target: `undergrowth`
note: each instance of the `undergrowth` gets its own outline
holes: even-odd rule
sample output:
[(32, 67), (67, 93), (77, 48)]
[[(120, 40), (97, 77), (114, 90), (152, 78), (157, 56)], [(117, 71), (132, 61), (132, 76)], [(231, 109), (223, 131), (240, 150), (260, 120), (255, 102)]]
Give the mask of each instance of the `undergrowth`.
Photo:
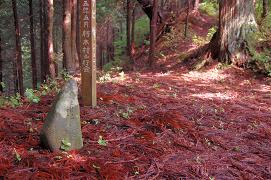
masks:
[(194, 34), (192, 38), (193, 44), (196, 44), (198, 46), (202, 46), (208, 43), (209, 43), (212, 38), (214, 34), (217, 30), (217, 27), (215, 26), (213, 27), (211, 27), (208, 31), (208, 33), (206, 37), (199, 36), (195, 34)]
[(25, 103), (39, 103), (41, 99), (41, 97), (52, 93), (54, 94), (59, 92), (60, 91), (60, 87), (59, 83), (55, 80), (48, 79), (47, 82), (44, 83), (39, 86), (37, 90), (36, 90), (29, 88), (26, 89), (23, 97), (18, 93), (14, 94), (16, 95), (5, 96), (4, 94), (0, 95), (0, 107), (10, 107), (15, 108), (21, 106)]
[(216, 17), (218, 16), (218, 12), (219, 6), (217, 1), (215, 0), (205, 0), (200, 4), (199, 9), (201, 12), (205, 13), (210, 16), (216, 16)]
[[(126, 55), (127, 39), (126, 31), (123, 32), (113, 43), (115, 51), (114, 52), (114, 60), (104, 65), (103, 70), (103, 71), (107, 72), (115, 69), (119, 69), (125, 66), (130, 63), (128, 56)], [(148, 39), (147, 41), (146, 38), (147, 34), (148, 36), (150, 30), (149, 23), (149, 18), (145, 15), (137, 19), (135, 23), (135, 46), (138, 47), (142, 46), (143, 44), (148, 45), (149, 43)]]
[(250, 51), (251, 56), (252, 56), (248, 64), (249, 64), (249, 68), (256, 72), (265, 74), (269, 76), (271, 76), (271, 49), (270, 51), (271, 45), (271, 37), (270, 39), (271, 34), (270, 30), (271, 26), (271, 15), (269, 14), (266, 18), (262, 20), (261, 25), (256, 33), (251, 33), (247, 40), (248, 44), (248, 47)]

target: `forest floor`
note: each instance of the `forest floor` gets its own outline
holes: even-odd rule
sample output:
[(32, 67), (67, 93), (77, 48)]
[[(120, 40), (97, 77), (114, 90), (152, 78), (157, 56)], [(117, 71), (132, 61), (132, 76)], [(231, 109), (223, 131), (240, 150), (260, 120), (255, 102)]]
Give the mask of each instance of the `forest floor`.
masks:
[[(118, 75), (108, 81), (98, 84), (98, 107), (94, 109), (81, 107), (81, 117), (84, 142), (84, 147), (79, 151), (52, 153), (40, 147), (39, 134), (44, 119), (54, 99), (53, 95), (43, 96), (39, 104), (24, 105), (17, 108), (0, 108), (0, 176), (9, 179), (163, 179), (271, 179), (271, 89), (270, 80), (256, 77), (252, 74), (241, 69), (231, 66), (222, 68), (218, 63), (214, 63), (203, 70), (195, 71), (182, 67), (173, 71), (167, 69), (168, 61), (164, 61), (162, 72), (157, 71), (149, 71), (129, 72), (123, 75)], [(98, 143), (99, 135), (108, 142), (104, 147)]]

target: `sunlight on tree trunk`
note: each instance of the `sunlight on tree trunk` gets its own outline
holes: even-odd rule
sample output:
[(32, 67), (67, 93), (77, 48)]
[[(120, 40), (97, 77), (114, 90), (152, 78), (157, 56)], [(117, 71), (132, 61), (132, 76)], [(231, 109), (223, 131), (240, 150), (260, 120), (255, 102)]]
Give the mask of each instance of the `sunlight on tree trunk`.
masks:
[[(247, 54), (246, 50), (247, 42), (246, 42), (248, 35), (256, 30), (257, 26), (254, 14), (253, 0), (220, 0), (219, 21), (219, 27), (218, 32), (214, 35), (217, 36), (213, 38), (213, 42), (211, 42), (211, 49), (213, 56), (223, 62), (229, 63), (233, 62), (237, 59), (244, 61), (247, 59)], [(242, 64), (243, 62), (239, 62)]]
[(54, 1), (52, 0), (47, 0), (47, 8), (46, 19), (47, 21), (46, 26), (47, 24), (46, 31), (47, 29), (46, 36), (46, 56), (48, 59), (48, 72), (47, 72), (50, 78), (54, 79), (56, 76), (54, 60), (54, 55), (53, 38), (53, 24), (54, 6)]

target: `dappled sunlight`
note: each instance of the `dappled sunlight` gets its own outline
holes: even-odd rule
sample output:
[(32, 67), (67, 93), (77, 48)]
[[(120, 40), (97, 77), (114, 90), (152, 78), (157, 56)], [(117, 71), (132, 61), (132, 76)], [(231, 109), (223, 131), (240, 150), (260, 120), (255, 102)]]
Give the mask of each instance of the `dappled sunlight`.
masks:
[(230, 75), (223, 74), (221, 73), (222, 71), (215, 68), (204, 72), (195, 71), (191, 71), (187, 73), (182, 75), (184, 78), (185, 79), (189, 80), (191, 79), (195, 79), (202, 80), (206, 82), (215, 81), (213, 80), (219, 81), (224, 79), (229, 78)]
[(193, 94), (192, 97), (195, 97), (204, 99), (208, 99), (212, 100), (214, 99), (223, 100), (221, 101), (225, 100), (229, 100), (234, 99), (238, 97), (238, 94), (224, 92), (224, 93), (217, 92), (219, 93), (205, 93)]
[(78, 152), (73, 151), (66, 154), (68, 155), (66, 156), (67, 158), (72, 160), (77, 163), (82, 163), (87, 161), (88, 159), (85, 157), (79, 154)]

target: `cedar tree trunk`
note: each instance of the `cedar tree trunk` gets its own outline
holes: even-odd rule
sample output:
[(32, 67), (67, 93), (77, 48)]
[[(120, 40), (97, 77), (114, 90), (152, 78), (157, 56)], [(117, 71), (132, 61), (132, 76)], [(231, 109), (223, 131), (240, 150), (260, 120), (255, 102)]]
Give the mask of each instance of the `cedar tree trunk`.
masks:
[(63, 0), (63, 12), (64, 10), (63, 17), (63, 53), (64, 57), (63, 58), (64, 66), (67, 70), (69, 73), (73, 74), (73, 73), (75, 70), (72, 58), (72, 52), (71, 37), (72, 25), (71, 10), (72, 12), (71, 0)]
[(21, 40), (20, 27), (18, 21), (17, 9), (17, 5), (16, 0), (12, 0), (12, 4), (14, 17), (14, 21), (16, 42), (16, 72), (18, 80), (19, 92), (22, 97), (24, 95), (23, 78), (22, 61), (22, 57)]
[(32, 85), (33, 89), (36, 89), (37, 87), (37, 75), (36, 58), (35, 46), (34, 29), (34, 24), (33, 9), (32, 0), (29, 0), (29, 9), (30, 25), (30, 34), (31, 50), (31, 59), (32, 75)]
[(150, 35), (150, 45), (149, 60), (148, 58), (149, 62), (149, 67), (152, 67), (154, 60), (155, 56), (155, 52), (156, 36), (157, 27), (158, 13), (158, 0), (153, 0), (153, 12), (151, 21), (151, 25), (150, 30), (151, 30)]
[[(255, 31), (257, 27), (255, 19), (254, 12), (253, 0), (221, 0), (219, 6), (220, 4), (219, 15), (219, 21), (218, 32), (214, 36), (210, 43), (210, 47), (211, 53), (213, 58), (218, 58), (222, 62), (229, 63), (233, 62), (239, 64), (239, 63), (244, 64), (247, 58), (247, 50), (246, 41), (248, 36), (251, 32)], [(237, 59), (243, 62), (235, 62)]]
[(74, 66), (79, 70), (80, 66), (79, 68), (79, 60), (77, 48), (77, 40), (76, 42), (77, 34), (77, 14), (78, 8), (77, 10), (78, 6), (77, 5), (78, 1), (76, 0), (72, 0), (72, 12), (71, 21), (72, 19), (71, 28), (71, 44), (73, 65)]
[[(0, 35), (0, 83), (3, 82), (3, 66), (2, 51), (2, 47), (1, 34)], [(0, 92), (3, 92), (3, 88), (1, 84), (0, 87)]]

